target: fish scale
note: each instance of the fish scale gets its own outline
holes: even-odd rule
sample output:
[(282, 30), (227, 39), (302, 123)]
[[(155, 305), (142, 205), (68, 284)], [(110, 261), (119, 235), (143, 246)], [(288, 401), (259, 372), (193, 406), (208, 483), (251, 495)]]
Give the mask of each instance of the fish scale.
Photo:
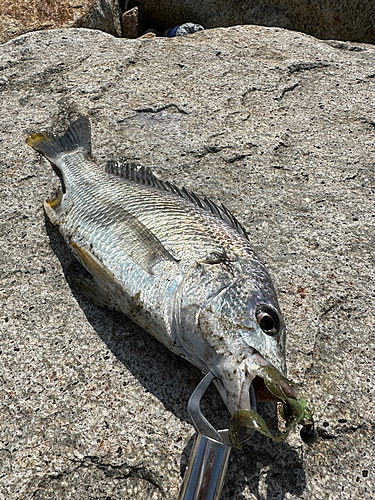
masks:
[(82, 116), (69, 127), (65, 135), (57, 137), (46, 134), (35, 134), (27, 139), (28, 144), (49, 159), (61, 172), (65, 188), (65, 193), (45, 204), (46, 213), (62, 234), (74, 254), (92, 276), (91, 280), (82, 281), (75, 279), (74, 283), (90, 300), (124, 313), (173, 351), (197, 366), (206, 374), (209, 370), (215, 375), (217, 388), (231, 413), (239, 409), (250, 409), (249, 387), (256, 376), (262, 378), (265, 367), (271, 365), (285, 376), (285, 329), (274, 288), (266, 268), (252, 248), (241, 225), (226, 208), (156, 178), (148, 171), (118, 164), (108, 167), (108, 172), (102, 171), (91, 159), (90, 121)]
[[(217, 219), (206, 212), (201, 215), (202, 209), (193, 206), (189, 203), (170, 195), (170, 201), (164, 193), (155, 192), (155, 189), (144, 186), (138, 186), (125, 180), (113, 179), (108, 187), (101, 187), (96, 190), (92, 188), (83, 194), (81, 189), (77, 189), (75, 199), (83, 200), (78, 205), (86, 205), (88, 194), (97, 208), (98, 212), (111, 200), (136, 217), (159, 239), (164, 246), (172, 250), (175, 255), (183, 257), (187, 254), (196, 258), (205, 258), (207, 254), (235, 244), (236, 240), (240, 240), (240, 236), (229, 227), (223, 234), (223, 226)], [(97, 213), (89, 215), (96, 225), (99, 221)], [(241, 240), (237, 253), (243, 254), (243, 244)], [(113, 212), (112, 225), (117, 220)], [(138, 195), (137, 190), (142, 192)], [(86, 213), (90, 208), (85, 209)], [(193, 250), (189, 246), (193, 246)]]

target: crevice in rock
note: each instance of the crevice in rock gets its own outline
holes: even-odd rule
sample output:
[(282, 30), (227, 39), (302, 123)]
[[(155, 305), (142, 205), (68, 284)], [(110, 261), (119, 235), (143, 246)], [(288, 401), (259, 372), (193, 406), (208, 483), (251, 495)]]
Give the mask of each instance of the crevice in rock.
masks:
[(152, 29), (162, 34), (169, 29), (185, 23), (196, 23), (208, 29), (241, 25), (257, 25), (269, 27), (277, 27), (302, 32), (326, 40), (342, 40), (341, 45), (336, 48), (347, 50), (364, 50), (360, 47), (356, 48), (344, 42), (348, 40), (354, 42), (375, 43), (374, 6), (371, 2), (353, 4), (353, 0), (327, 0), (322, 3), (312, 2), (308, 0), (286, 0), (279, 2), (268, 0), (259, 0), (253, 3), (246, 0), (229, 1), (225, 0), (216, 0), (212, 2), (200, 2), (192, 0), (120, 0), (120, 5), (123, 13), (138, 7), (138, 25), (139, 33)]
[(345, 435), (349, 434), (353, 434), (360, 430), (373, 434), (375, 428), (375, 424), (371, 423), (367, 424), (368, 423), (362, 423), (358, 425), (342, 426), (338, 426), (332, 427), (328, 429), (325, 427), (318, 426), (317, 428), (318, 434), (321, 439), (328, 440), (332, 440), (337, 439)]
[[(365, 50), (366, 50), (365, 47), (354, 45), (353, 44), (349, 42), (345, 42), (337, 40), (325, 40), (324, 42), (336, 49), (341, 50), (353, 52), (361, 52)], [(375, 42), (371, 42), (369, 43), (373, 43)]]
[(225, 162), (230, 164), (241, 160), (249, 156), (251, 156), (250, 152), (249, 154), (238, 154), (228, 159), (224, 159)]
[(330, 306), (323, 311), (320, 315), (320, 319), (321, 319), (334, 309), (339, 306), (345, 301), (348, 299), (349, 295), (350, 294), (346, 294), (342, 297), (336, 298)]
[(129, 477), (137, 477), (148, 482), (153, 486), (161, 491), (163, 490), (161, 486), (157, 481), (153, 473), (145, 467), (141, 465), (129, 466), (128, 464), (114, 465), (110, 463), (103, 463), (98, 456), (85, 456), (79, 463), (79, 467), (85, 467), (94, 466), (103, 471), (106, 477), (118, 479), (125, 479)]
[(212, 154), (220, 152), (224, 150), (225, 149), (229, 149), (234, 147), (230, 145), (220, 146), (213, 146), (205, 145), (202, 150), (193, 153), (193, 156), (197, 158), (202, 158), (209, 154)]
[(321, 62), (296, 62), (289, 65), (288, 68), (290, 74), (297, 73), (295, 72), (308, 71), (314, 69), (329, 67), (330, 65), (329, 63)]
[(60, 480), (73, 474), (83, 468), (96, 468), (102, 471), (107, 478), (122, 480), (130, 478), (137, 478), (150, 484), (153, 488), (158, 490), (163, 493), (164, 491), (162, 486), (156, 478), (154, 473), (146, 467), (142, 465), (130, 465), (126, 464), (114, 465), (110, 463), (103, 463), (100, 457), (87, 455), (80, 460), (69, 460), (76, 466), (71, 469), (63, 471), (59, 473), (46, 475), (39, 484), (37, 489), (32, 493), (31, 498), (35, 498), (35, 496), (47, 487), (51, 482)]
[(278, 101), (282, 100), (286, 93), (289, 92), (293, 91), (299, 84), (299, 82), (297, 82), (292, 85), (283, 89), (279, 97), (275, 97), (274, 99)]
[(157, 113), (173, 108), (178, 112), (182, 114), (191, 114), (185, 110), (181, 108), (176, 104), (175, 103), (171, 103), (160, 107), (154, 108), (150, 106), (151, 107), (140, 108), (134, 109), (135, 112), (142, 113)]

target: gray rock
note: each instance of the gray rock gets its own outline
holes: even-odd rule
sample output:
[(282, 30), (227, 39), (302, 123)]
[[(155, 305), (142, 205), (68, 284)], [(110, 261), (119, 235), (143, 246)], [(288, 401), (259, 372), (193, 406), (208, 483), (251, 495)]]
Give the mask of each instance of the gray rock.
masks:
[(140, 9), (146, 24), (162, 32), (166, 29), (187, 22), (199, 23), (206, 29), (210, 28), (249, 24), (254, 24), (266, 26), (277, 26), (307, 33), (323, 39), (337, 39), (375, 43), (375, 5), (374, 1), (350, 0), (226, 0), (214, 0), (202, 2), (201, 0), (125, 0), (128, 9), (136, 4)]
[[(173, 355), (125, 317), (94, 306), (68, 285), (68, 274), (81, 272), (56, 229), (44, 217), (42, 203), (60, 183), (50, 166), (25, 144), (25, 136), (40, 130), (63, 132), (68, 122), (82, 114), (90, 116), (94, 159), (104, 167), (106, 160), (119, 158), (149, 167), (160, 177), (222, 202), (237, 215), (273, 276), (288, 328), (288, 373), (315, 404), (320, 440), (313, 446), (303, 444), (295, 431), (284, 444), (275, 444), (257, 434), (241, 451), (232, 452), (223, 499), (371, 499), (374, 489), (374, 302), (375, 294), (374, 263), (375, 127), (373, 106), (375, 49), (370, 45), (319, 41), (309, 36), (283, 30), (251, 26), (204, 31), (188, 37), (123, 40), (95, 31), (76, 29), (30, 33), (0, 46), (0, 141), (1, 147), (0, 290), (1, 394), (0, 497), (6, 499), (176, 499), (191, 445), (192, 428), (186, 412), (187, 399), (202, 376), (197, 369)], [(226, 426), (229, 416), (214, 389), (207, 395), (203, 413), (217, 426)], [(263, 405), (260, 410), (275, 425), (275, 405)]]
[(30, 2), (26, 2), (22, 0), (2, 0), (0, 4), (0, 43), (3, 43), (22, 34), (33, 31), (57, 28), (78, 27), (82, 27), (101, 30), (116, 36), (121, 36), (120, 9), (119, 0), (34, 0)]

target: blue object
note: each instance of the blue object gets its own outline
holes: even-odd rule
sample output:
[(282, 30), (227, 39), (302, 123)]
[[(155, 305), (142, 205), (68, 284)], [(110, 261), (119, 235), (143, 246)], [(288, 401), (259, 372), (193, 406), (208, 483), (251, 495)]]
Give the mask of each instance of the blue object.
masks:
[(192, 23), (185, 23), (183, 24), (169, 29), (164, 32), (164, 37), (169, 37), (182, 36), (194, 33), (200, 31), (204, 30), (204, 29), (201, 25)]

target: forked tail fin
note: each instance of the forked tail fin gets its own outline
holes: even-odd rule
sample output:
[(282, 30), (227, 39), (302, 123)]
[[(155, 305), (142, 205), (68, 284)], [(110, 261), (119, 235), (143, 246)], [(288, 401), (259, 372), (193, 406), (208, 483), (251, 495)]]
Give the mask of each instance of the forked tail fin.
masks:
[(44, 133), (40, 133), (29, 136), (26, 139), (27, 144), (43, 155), (54, 164), (56, 163), (56, 159), (59, 154), (65, 152), (70, 152), (81, 148), (89, 154), (91, 153), (91, 129), (88, 117), (82, 116), (71, 124), (64, 135), (57, 137)]

